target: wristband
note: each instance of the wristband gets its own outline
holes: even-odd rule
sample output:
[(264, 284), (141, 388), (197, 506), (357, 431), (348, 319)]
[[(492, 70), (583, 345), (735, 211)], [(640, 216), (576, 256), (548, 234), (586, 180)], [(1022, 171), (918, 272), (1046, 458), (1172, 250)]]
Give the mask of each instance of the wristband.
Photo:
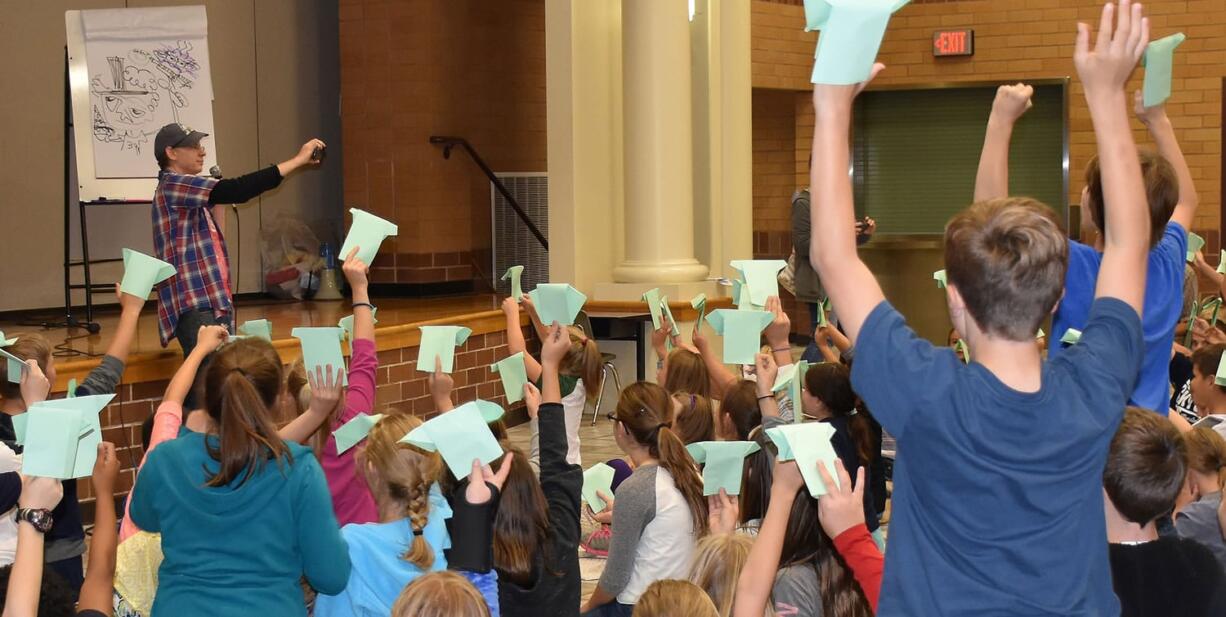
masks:
[(785, 347), (787, 348), (772, 348), (772, 352), (775, 353), (789, 353), (792, 351), (790, 347)]
[(763, 395), (758, 397), (757, 400), (760, 401), (768, 399), (773, 399), (775, 395), (771, 394), (767, 394), (769, 395)]
[(356, 302), (351, 305), (351, 308), (355, 309), (363, 306), (373, 311), (375, 310), (375, 306), (373, 304), (366, 302)]

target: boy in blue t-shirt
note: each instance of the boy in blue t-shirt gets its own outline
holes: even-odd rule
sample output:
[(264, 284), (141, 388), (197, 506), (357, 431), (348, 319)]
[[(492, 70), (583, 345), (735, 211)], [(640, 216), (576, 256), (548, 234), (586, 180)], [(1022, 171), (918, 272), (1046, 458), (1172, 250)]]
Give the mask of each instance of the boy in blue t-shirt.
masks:
[[(1187, 232), (1193, 221), (1198, 199), (1189, 168), (1180, 148), (1163, 105), (1145, 108), (1139, 90), (1134, 97), (1135, 114), (1153, 135), (1160, 154), (1141, 153), (1140, 158), (1151, 228), (1142, 324), (1145, 346), (1145, 356), (1138, 382), (1129, 403), (1166, 415), (1169, 409), (1170, 393), (1169, 365), (1175, 330), (1181, 319), (1187, 248)], [(1083, 330), (1088, 320), (1094, 299), (1095, 284), (1102, 264), (1105, 225), (1103, 180), (1099, 160), (1096, 156), (1088, 164), (1085, 175), (1087, 184), (1082, 193), (1082, 204), (1089, 215), (1082, 219), (1096, 238), (1093, 246), (1069, 240), (1069, 264), (1064, 293), (1053, 318), (1052, 340), (1059, 341), (1070, 328)], [(1018, 84), (1000, 87), (992, 109), (976, 182), (975, 200), (979, 201), (1008, 196), (1008, 152), (1013, 125), (1030, 106), (1031, 87)], [(1056, 358), (1066, 351), (1067, 346), (1056, 344), (1049, 347), (1049, 358)]]
[(814, 186), (812, 260), (857, 351), (852, 383), (880, 422), (898, 441), (892, 520), (878, 615), (1118, 615), (1108, 562), (1101, 483), (1107, 448), (1138, 375), (1143, 352), (1140, 313), (1150, 230), (1138, 155), (1128, 124), (1124, 88), (1148, 42), (1148, 27), (1137, 4), (1124, 0), (1104, 7), (1097, 44), (1091, 49), (1089, 27), (1080, 24), (1074, 59), (1094, 123), (1103, 169), (1106, 215), (1110, 220), (1094, 305), (1079, 346), (1044, 364), (1033, 337), (1062, 294), (1069, 247), (1051, 210), (1031, 199), (1013, 198), (978, 202), (951, 220), (945, 234), (948, 305), (954, 325), (964, 335), (974, 361), (964, 366), (951, 351), (919, 339), (887, 301), (872, 273), (856, 254), (851, 184), (848, 175), (848, 132), (856, 86), (815, 86)]

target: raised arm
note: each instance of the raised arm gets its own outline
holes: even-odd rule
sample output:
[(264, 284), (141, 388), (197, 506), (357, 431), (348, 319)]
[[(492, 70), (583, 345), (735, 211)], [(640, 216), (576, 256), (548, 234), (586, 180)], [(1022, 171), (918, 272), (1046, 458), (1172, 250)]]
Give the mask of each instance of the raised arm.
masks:
[[(18, 525), (17, 545), (16, 554), (9, 577), (2, 617), (34, 617), (38, 615), (44, 560), (44, 534), (27, 521), (20, 521)], [(51, 478), (25, 477), (19, 504), (19, 508), (52, 511), (61, 500), (63, 491), (60, 481)]]
[(1013, 129), (1017, 121), (1032, 105), (1033, 87), (1021, 83), (1013, 85), (1003, 85), (998, 88), (989, 119), (975, 183), (974, 202), (1009, 197), (1009, 151)]
[(307, 410), (282, 427), (278, 432), (279, 437), (286, 441), (305, 443), (336, 408), (344, 390), (342, 378), (344, 371), (344, 366), (334, 368), (330, 364), (325, 367), (317, 366), (315, 372), (307, 370), (306, 375), (311, 391), (311, 400)]
[[(849, 132), (854, 98), (868, 82), (850, 86), (814, 85), (815, 124), (811, 178), (811, 222), (810, 259), (822, 282), (843, 325), (854, 343), (864, 321), (872, 310), (884, 300), (884, 295), (876, 279), (857, 253), (854, 206), (849, 169)], [(873, 76), (885, 67), (877, 63), (873, 71)]]
[(533, 302), (529, 295), (523, 295), (521, 302), (529, 317), (532, 325), (537, 336), (538, 340), (544, 340), (549, 330), (549, 325), (542, 322)]
[(1095, 131), (1104, 187), (1104, 217), (1108, 222), (1104, 236), (1104, 252), (1096, 289), (1096, 297), (1113, 297), (1125, 302), (1141, 313), (1143, 304), (1150, 235), (1147, 199), (1136, 148), (1127, 116), (1127, 98), (1124, 89), (1148, 43), (1149, 21), (1142, 17), (1141, 6), (1128, 0), (1120, 0), (1118, 5), (1108, 3), (1103, 8), (1096, 45), (1090, 47), (1090, 26), (1079, 22), (1074, 59), (1077, 71), (1084, 85), (1085, 94)]
[[(520, 310), (520, 303), (509, 297), (502, 302), (502, 309), (506, 318), (506, 330), (509, 354), (523, 353), (528, 379), (534, 382), (541, 378), (541, 365), (532, 355), (527, 352), (527, 345), (523, 334)], [(540, 339), (543, 341), (548, 332), (538, 326), (537, 331)], [(535, 311), (531, 309), (530, 313), (535, 328), (538, 321)], [(525, 304), (531, 306), (526, 294), (523, 300)]]
[(120, 292), (117, 284), (116, 293), (121, 309), (120, 319), (111, 343), (106, 350), (106, 354), (126, 364), (135, 335), (140, 314), (146, 299)]
[(785, 366), (794, 363), (789, 337), (791, 329), (790, 318), (783, 309), (780, 299), (776, 296), (771, 296), (767, 298), (766, 310), (774, 315), (772, 322), (765, 330), (765, 337), (774, 357), (775, 363), (779, 366)]
[(738, 379), (736, 375), (730, 371), (718, 356), (711, 350), (709, 341), (701, 332), (701, 324), (696, 324), (692, 339), (695, 346), (708, 372), (710, 384), (711, 398), (715, 400), (722, 400), (725, 393)]
[(104, 614), (110, 614), (113, 607), (114, 578), (116, 567), (118, 539), (114, 492), (114, 486), (119, 470), (119, 463), (113, 443), (103, 442), (98, 445), (97, 457), (92, 476), (92, 482), (96, 499), (94, 525), (88, 565), (81, 591), (77, 611), (94, 610)]
[[(1171, 122), (1166, 113), (1164, 104), (1146, 109), (1143, 103), (1143, 92), (1136, 91), (1134, 97), (1134, 110), (1138, 118), (1146, 127), (1154, 139), (1160, 155), (1170, 163), (1176, 173), (1179, 184), (1179, 200), (1170, 220), (1181, 225), (1185, 231), (1190, 231), (1199, 202), (1199, 196), (1190, 169), (1177, 139)], [(1219, 274), (1215, 279), (1221, 279)]]
[(782, 552), (785, 534), (793, 503), (804, 483), (796, 462), (775, 462), (769, 505), (757, 535), (737, 583), (732, 616), (737, 617), (761, 617), (767, 607), (774, 584)]
[[(773, 393), (773, 388), (777, 380), (779, 368), (771, 354), (757, 354), (755, 359), (756, 377), (756, 394), (760, 412), (763, 417), (778, 417), (780, 413), (778, 402)], [(798, 402), (793, 401), (793, 413), (801, 413)]]

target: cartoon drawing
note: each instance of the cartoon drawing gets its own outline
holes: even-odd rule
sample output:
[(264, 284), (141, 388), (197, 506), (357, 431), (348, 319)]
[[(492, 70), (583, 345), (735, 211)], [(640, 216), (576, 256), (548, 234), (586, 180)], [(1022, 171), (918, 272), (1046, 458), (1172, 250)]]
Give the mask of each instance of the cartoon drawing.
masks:
[(107, 56), (107, 71), (93, 73), (90, 82), (92, 128), (96, 150), (106, 144), (118, 144), (120, 150), (139, 154), (165, 124), (179, 122), (182, 110), (190, 105), (186, 92), (194, 87), (201, 67), (192, 55), (192, 43), (178, 40), (174, 45), (164, 44), (152, 49), (133, 48), (124, 56)]

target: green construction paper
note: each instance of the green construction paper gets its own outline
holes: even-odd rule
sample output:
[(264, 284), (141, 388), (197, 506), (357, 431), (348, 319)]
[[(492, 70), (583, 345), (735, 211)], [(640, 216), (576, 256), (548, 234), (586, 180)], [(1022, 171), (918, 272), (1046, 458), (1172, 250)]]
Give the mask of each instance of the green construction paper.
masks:
[(341, 348), (341, 339), (344, 331), (339, 327), (296, 327), (291, 331), (291, 335), (300, 340), (304, 365), (307, 372), (315, 375), (317, 368), (321, 368), (326, 378), (328, 370), (327, 366), (331, 364), (333, 375), (340, 369), (342, 384), (347, 385), (347, 373)]
[(837, 85), (860, 84), (869, 78), (891, 15), (910, 0), (805, 0), (806, 31), (820, 30), (816, 53), (816, 60), (811, 79), (813, 83)]
[(525, 266), (519, 265), (509, 267), (500, 280), (509, 280), (511, 284), (511, 297), (517, 301), (522, 300), (523, 294), (521, 283), (522, 275)]
[(547, 327), (556, 322), (563, 326), (573, 325), (576, 317), (586, 302), (587, 297), (569, 284), (563, 283), (549, 283), (539, 285), (529, 295), (543, 324)]
[(1036, 340), (1045, 338), (1046, 334), (1042, 328), (1040, 328), (1036, 336)]
[(775, 382), (772, 388), (772, 393), (777, 393), (790, 386), (795, 377), (798, 365), (797, 363), (779, 366)]
[(76, 378), (71, 378), (68, 383), (66, 393), (66, 398), (75, 398), (78, 384)]
[(398, 226), (377, 216), (356, 208), (349, 208), (352, 215), (352, 224), (339, 252), (339, 259), (346, 259), (353, 247), (358, 247), (357, 259), (369, 266), (377, 254), (384, 239), (398, 234)]
[(760, 450), (759, 444), (751, 441), (705, 441), (693, 443), (687, 446), (687, 450), (695, 462), (703, 465), (702, 473), (704, 495), (717, 495), (722, 488), (727, 495), (740, 495), (745, 457)]
[(15, 443), (25, 446), (27, 426), (29, 415), (28, 413), (22, 413), (11, 417), (13, 422), (15, 437)]
[(366, 438), (375, 425), (383, 418), (383, 414), (370, 414), (360, 413), (333, 432), (338, 456), (342, 454)]
[(933, 278), (936, 282), (939, 289), (944, 289), (947, 285), (947, 278), (946, 271), (943, 269), (937, 271), (933, 273)]
[(1191, 310), (1188, 317), (1184, 341), (1183, 343), (1185, 347), (1190, 347), (1192, 343), (1194, 322), (1200, 311), (1199, 302), (1194, 300)]
[[(1226, 386), (1226, 354), (1222, 354), (1215, 377), (1215, 384), (1219, 386)], [(15, 416), (14, 419), (15, 419), (21, 416)]]
[(1142, 64), (1145, 68), (1143, 87), (1143, 105), (1147, 108), (1153, 107), (1163, 104), (1171, 95), (1174, 50), (1187, 38), (1182, 32), (1149, 42), (1142, 59)]
[(4, 331), (0, 331), (0, 347), (6, 347), (14, 344), (18, 341), (18, 337), (6, 338), (3, 332)]
[[(40, 439), (47, 439), (51, 443), (59, 443), (64, 439), (60, 436), (52, 437), (40, 436), (34, 431), (45, 430), (39, 426), (43, 419), (39, 416), (50, 412), (63, 423), (57, 425), (57, 431), (75, 436), (71, 443), (72, 451), (67, 460), (69, 466), (66, 476), (29, 472), (33, 475), (41, 475), (63, 479), (88, 477), (92, 474), (97, 455), (97, 446), (102, 440), (102, 431), (99, 414), (114, 397), (114, 393), (44, 401), (35, 405), (24, 415), (28, 416), (25, 429), (27, 446), (26, 455), (30, 454), (31, 450), (41, 448)], [(62, 454), (52, 449), (45, 460), (35, 460), (35, 468), (39, 470), (44, 463), (50, 466), (44, 470), (57, 469)], [(75, 426), (75, 431), (64, 431), (67, 426)]]
[(1205, 239), (1196, 233), (1190, 232), (1187, 235), (1187, 247), (1186, 262), (1193, 262), (1195, 258), (1196, 253), (1202, 249), (1206, 243)]
[(653, 330), (660, 329), (662, 321), (662, 314), (660, 306), (660, 290), (656, 287), (644, 293), (641, 297), (642, 301), (646, 303), (650, 313), (652, 322)]
[(506, 395), (508, 403), (515, 403), (524, 399), (524, 388), (528, 381), (524, 356), (523, 352), (520, 352), (489, 366), (491, 372), (498, 373)]
[(763, 330), (774, 320), (774, 314), (765, 311), (720, 309), (713, 312), (708, 316), (708, 321), (716, 332), (724, 336), (724, 348), (723, 359), (726, 364), (754, 364), (761, 347), (761, 337)]
[(597, 490), (612, 497), (613, 491), (611, 487), (616, 471), (610, 466), (604, 463), (598, 463), (583, 472), (582, 496), (584, 501), (588, 504), (594, 513), (598, 513), (604, 510), (608, 505), (597, 494)]
[(417, 360), (417, 372), (434, 373), (436, 365), (436, 357), (440, 359), (442, 372), (450, 374), (454, 369), (455, 351), (457, 346), (464, 344), (472, 333), (470, 328), (459, 326), (420, 326), (421, 338)]
[(707, 297), (703, 292), (691, 299), (691, 306), (700, 313), (695, 327), (700, 327), (706, 316), (706, 311)]
[(955, 347), (962, 352), (962, 358), (965, 364), (970, 364), (971, 357), (968, 346), (963, 339), (960, 339), (956, 342)]
[(505, 411), (501, 406), (494, 402), (477, 399), (470, 403), (476, 406), (484, 422), (488, 424), (498, 421), (505, 415)]
[(829, 326), (828, 314), (831, 309), (829, 297), (820, 302), (816, 303), (818, 310), (818, 318), (817, 325), (819, 328)]
[(54, 478), (63, 480), (72, 479), (76, 464), (77, 447), (80, 440), (80, 427), (83, 417), (80, 411), (72, 409), (53, 409), (38, 411), (32, 410), (23, 415), (28, 415), (26, 433), (26, 450), (23, 455), (21, 471), (24, 475)]
[(734, 305), (739, 310), (759, 310), (765, 305), (754, 305), (748, 285), (743, 281), (739, 279), (733, 279), (731, 280), (733, 290), (732, 295), (734, 301)]
[(272, 327), (270, 321), (266, 319), (248, 320), (237, 327), (239, 334), (249, 337), (260, 338), (272, 343), (271, 329)]
[[(344, 337), (350, 340), (353, 340), (353, 329), (355, 316), (351, 314), (339, 320), (338, 325), (344, 332)], [(379, 322), (376, 316), (377, 314), (377, 307), (371, 310), (373, 324), (378, 324)]]
[(6, 374), (7, 380), (12, 383), (21, 383), (21, 372), (28, 369), (28, 365), (20, 358), (0, 348), (0, 355), (7, 359)]
[(671, 336), (680, 336), (680, 330), (674, 317), (669, 304), (667, 296), (661, 296), (659, 304), (659, 307), (664, 316), (668, 317), (668, 321), (671, 325)]
[(161, 260), (130, 249), (124, 248), (122, 252), (124, 267), (124, 273), (120, 287), (121, 292), (141, 298), (147, 298), (155, 285), (175, 275), (176, 271), (173, 265)]
[(457, 480), (467, 478), (470, 473), (474, 459), (478, 459), (484, 464), (489, 464), (503, 456), (503, 450), (490, 430), (479, 406), (473, 401), (450, 411), (438, 415), (411, 431), (398, 441), (430, 451), (438, 451)]
[(1226, 274), (1226, 250), (1222, 250), (1220, 255), (1219, 264), (1216, 271), (1220, 274)]
[(1070, 328), (1061, 336), (1060, 342), (1066, 344), (1073, 345), (1077, 344), (1080, 340), (1082, 333), (1080, 330)]
[(831, 424), (824, 422), (810, 422), (806, 423), (783, 425), (765, 430), (767, 435), (777, 447), (780, 461), (795, 460), (812, 497), (820, 497), (828, 492), (816, 467), (819, 462), (824, 463), (837, 485), (839, 481), (834, 462), (837, 456), (831, 443), (835, 430)]
[(1213, 308), (1210, 321), (1211, 327), (1216, 327), (1219, 319), (1219, 313), (1223, 303), (1223, 299), (1219, 297), (1208, 302), (1201, 307), (1201, 312), (1207, 311), (1210, 306)]
[(787, 262), (783, 260), (732, 260), (729, 265), (741, 273), (749, 292), (750, 301), (756, 306), (765, 306), (769, 297), (774, 296), (779, 296), (778, 273), (787, 266)]

